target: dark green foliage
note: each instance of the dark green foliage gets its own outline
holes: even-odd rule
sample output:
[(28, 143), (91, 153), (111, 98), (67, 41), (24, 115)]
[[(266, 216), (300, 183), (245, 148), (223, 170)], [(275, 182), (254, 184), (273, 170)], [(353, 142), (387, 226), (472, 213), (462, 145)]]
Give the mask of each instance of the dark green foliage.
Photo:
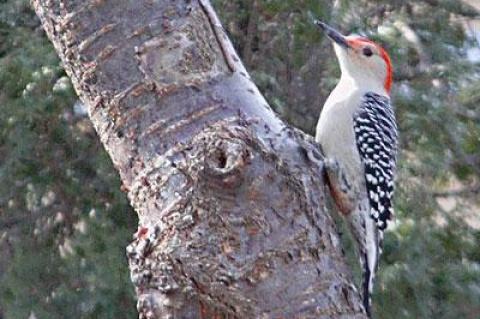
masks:
[(26, 1), (9, 1), (0, 1), (0, 164), (0, 277), (0, 318), (27, 318), (32, 312), (39, 318), (132, 318), (136, 316), (133, 288), (129, 279), (125, 248), (136, 226), (135, 216), (119, 188), (119, 179), (86, 116), (73, 111), (77, 98), (50, 43), (41, 30), (39, 22)]
[[(365, 34), (382, 43), (391, 54), (395, 69), (394, 99), (401, 133), (401, 147), (396, 205), (397, 221), (386, 236), (384, 251), (374, 299), (376, 318), (480, 318), (480, 222), (479, 218), (480, 166), (480, 66), (467, 59), (466, 50), (479, 44), (465, 32), (466, 22), (480, 14), (461, 1), (441, 0), (409, 1), (387, 0), (377, 1), (355, 0), (331, 1), (313, 0), (215, 0), (214, 4), (244, 61), (272, 106), (284, 119), (308, 132), (313, 134), (318, 115), (328, 93), (335, 84), (340, 73), (330, 45), (311, 23), (312, 17), (319, 17), (339, 27), (344, 31)], [(136, 316), (124, 249), (135, 228), (135, 217), (119, 187), (118, 177), (86, 117), (74, 112), (75, 95), (50, 44), (41, 31), (38, 21), (25, 0), (2, 0), (0, 4), (0, 108), (0, 195), (0, 315), (7, 319), (26, 318), (32, 311), (39, 318), (132, 318)], [(346, 239), (347, 253), (352, 264), (357, 262)]]

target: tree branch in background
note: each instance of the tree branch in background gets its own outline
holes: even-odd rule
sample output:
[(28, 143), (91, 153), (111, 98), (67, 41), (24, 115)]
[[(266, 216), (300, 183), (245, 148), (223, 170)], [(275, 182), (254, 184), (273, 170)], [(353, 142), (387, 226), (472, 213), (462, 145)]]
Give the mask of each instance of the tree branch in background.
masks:
[(477, 185), (473, 186), (460, 189), (454, 190), (448, 190), (444, 191), (434, 192), (431, 194), (435, 197), (460, 197), (471, 196), (476, 195), (480, 193), (480, 185)]
[(402, 35), (413, 47), (417, 53), (419, 57), (420, 62), (418, 64), (417, 68), (419, 73), (423, 72), (430, 69), (432, 63), (431, 58), (427, 53), (418, 34), (406, 23), (400, 20), (396, 20), (393, 25), (399, 30)]
[(480, 13), (473, 7), (468, 4), (463, 0), (421, 0), (433, 7), (439, 7), (443, 8), (448, 11), (466, 17), (472, 18), (476, 18), (480, 16)]

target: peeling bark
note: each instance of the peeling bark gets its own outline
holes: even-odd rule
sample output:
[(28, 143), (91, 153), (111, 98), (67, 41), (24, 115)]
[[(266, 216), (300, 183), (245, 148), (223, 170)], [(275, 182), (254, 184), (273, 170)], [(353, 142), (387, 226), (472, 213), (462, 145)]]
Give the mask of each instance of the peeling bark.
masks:
[(366, 318), (343, 256), (333, 222), (325, 205), (325, 188), (322, 172), (322, 158), (311, 138), (281, 122), (272, 111), (250, 78), (228, 39), (208, 1), (172, 0), (76, 0), (32, 0), (33, 5), (58, 53), (80, 97), (89, 108), (89, 115), (123, 182), (123, 187), (139, 216), (139, 228), (127, 250), (132, 280), (137, 290), (139, 318)]

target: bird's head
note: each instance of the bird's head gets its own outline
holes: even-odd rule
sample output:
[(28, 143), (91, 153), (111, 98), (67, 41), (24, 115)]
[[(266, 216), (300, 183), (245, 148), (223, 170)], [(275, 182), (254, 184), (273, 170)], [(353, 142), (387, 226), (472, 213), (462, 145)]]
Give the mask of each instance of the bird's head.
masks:
[(339, 61), (342, 73), (347, 75), (362, 84), (377, 84), (385, 89), (386, 93), (390, 93), (392, 82), (392, 66), (390, 58), (386, 51), (380, 46), (367, 38), (355, 35), (345, 36), (333, 28), (318, 20), (314, 23), (321, 28), (333, 42), (335, 51)]

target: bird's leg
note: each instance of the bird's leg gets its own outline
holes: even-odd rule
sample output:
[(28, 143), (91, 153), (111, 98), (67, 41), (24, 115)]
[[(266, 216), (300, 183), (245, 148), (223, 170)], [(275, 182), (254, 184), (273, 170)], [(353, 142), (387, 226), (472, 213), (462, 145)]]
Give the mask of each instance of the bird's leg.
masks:
[(357, 196), (353, 186), (348, 182), (346, 175), (344, 171), (336, 160), (331, 158), (326, 158), (324, 161), (324, 166), (325, 178), (330, 189), (331, 194), (338, 208), (342, 214), (347, 215), (353, 211), (356, 202)]

